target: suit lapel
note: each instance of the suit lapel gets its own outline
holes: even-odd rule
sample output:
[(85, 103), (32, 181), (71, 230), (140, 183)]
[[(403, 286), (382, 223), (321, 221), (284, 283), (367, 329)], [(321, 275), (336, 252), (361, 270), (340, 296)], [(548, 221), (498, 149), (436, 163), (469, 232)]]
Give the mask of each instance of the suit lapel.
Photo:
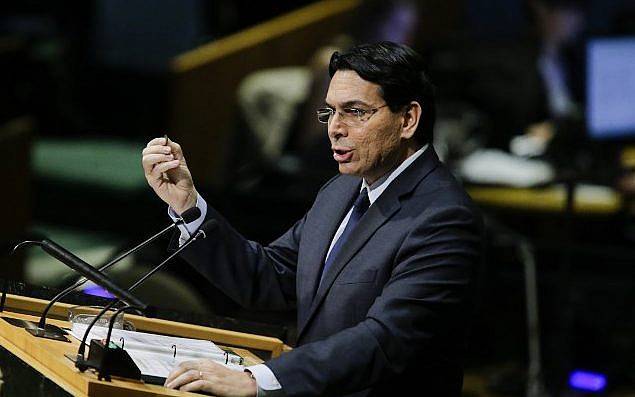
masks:
[(345, 241), (330, 267), (325, 275), (319, 288), (314, 303), (322, 299), (338, 275), (345, 266), (380, 226), (388, 220), (400, 207), (398, 200), (378, 200), (368, 210), (360, 220), (347, 241)]
[[(429, 147), (418, 159), (401, 173), (371, 206), (361, 219), (347, 241), (342, 246), (319, 286), (308, 312), (298, 325), (298, 340), (339, 274), (376, 231), (398, 211), (401, 205), (399, 198), (413, 190), (421, 180), (431, 172), (440, 163), (432, 147)], [(328, 238), (320, 240), (320, 258), (324, 261), (327, 250), (337, 228), (352, 204), (351, 202), (359, 190), (359, 183), (357, 189), (349, 193), (351, 198), (345, 207), (340, 209), (334, 225), (330, 224)], [(309, 279), (312, 283), (312, 294), (318, 286), (320, 270), (318, 267), (312, 267)]]
[(319, 217), (315, 222), (311, 222), (311, 235), (314, 243), (307, 245), (311, 252), (306, 252), (306, 257), (311, 259), (311, 265), (306, 267), (303, 275), (299, 280), (300, 284), (298, 290), (306, 297), (305, 301), (311, 303), (315, 295), (318, 286), (321, 269), (331, 242), (334, 235), (342, 220), (352, 205), (352, 203), (360, 188), (361, 181), (356, 179), (351, 178), (351, 182), (328, 193), (323, 199), (325, 203), (319, 214), (325, 214)]

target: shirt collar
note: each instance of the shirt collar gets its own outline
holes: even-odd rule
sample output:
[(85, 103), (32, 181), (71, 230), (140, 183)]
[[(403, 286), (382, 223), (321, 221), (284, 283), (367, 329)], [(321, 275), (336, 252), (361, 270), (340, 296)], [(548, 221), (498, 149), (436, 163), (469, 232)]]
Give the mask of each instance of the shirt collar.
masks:
[(383, 176), (369, 187), (365, 179), (363, 179), (360, 190), (360, 193), (365, 188), (367, 189), (369, 198), (370, 205), (372, 205), (389, 185), (395, 179), (409, 166), (430, 146), (427, 144), (420, 149), (405, 160), (391, 172)]

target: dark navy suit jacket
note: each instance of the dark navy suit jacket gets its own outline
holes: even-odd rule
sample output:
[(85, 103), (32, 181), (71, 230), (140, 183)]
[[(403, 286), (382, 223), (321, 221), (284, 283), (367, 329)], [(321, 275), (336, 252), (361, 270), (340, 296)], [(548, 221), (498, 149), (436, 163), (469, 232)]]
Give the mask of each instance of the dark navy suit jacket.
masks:
[(266, 246), (244, 239), (213, 209), (209, 207), (207, 217), (219, 220), (219, 227), (211, 236), (192, 245), (183, 257), (211, 282), (245, 307), (273, 309), (297, 305), (298, 345), (294, 350), (265, 363), (276, 376), (288, 396), (389, 395), (460, 396), (463, 375), (462, 358), (472, 297), (471, 292), (481, 247), (481, 219), (470, 200), (430, 147), (399, 175), (366, 212), (319, 284), (320, 270), (334, 234), (359, 192), (361, 179), (340, 174), (324, 185), (307, 214), (280, 238)]

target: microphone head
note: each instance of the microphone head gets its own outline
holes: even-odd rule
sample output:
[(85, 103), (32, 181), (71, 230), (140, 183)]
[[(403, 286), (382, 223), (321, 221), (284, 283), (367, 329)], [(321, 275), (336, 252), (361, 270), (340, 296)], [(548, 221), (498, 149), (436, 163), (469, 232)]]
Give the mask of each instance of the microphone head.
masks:
[(201, 212), (199, 208), (195, 206), (195, 207), (190, 208), (181, 214), (181, 218), (183, 219), (184, 223), (189, 223), (194, 221), (200, 217), (201, 216)]

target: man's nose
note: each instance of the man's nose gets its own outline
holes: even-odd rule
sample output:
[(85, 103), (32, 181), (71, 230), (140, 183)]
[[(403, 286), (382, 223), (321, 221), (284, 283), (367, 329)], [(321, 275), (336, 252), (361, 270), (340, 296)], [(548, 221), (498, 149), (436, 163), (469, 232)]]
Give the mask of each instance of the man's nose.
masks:
[(342, 122), (340, 114), (337, 112), (335, 112), (329, 121), (328, 126), (328, 134), (330, 138), (335, 139), (342, 137), (347, 135), (346, 125)]

